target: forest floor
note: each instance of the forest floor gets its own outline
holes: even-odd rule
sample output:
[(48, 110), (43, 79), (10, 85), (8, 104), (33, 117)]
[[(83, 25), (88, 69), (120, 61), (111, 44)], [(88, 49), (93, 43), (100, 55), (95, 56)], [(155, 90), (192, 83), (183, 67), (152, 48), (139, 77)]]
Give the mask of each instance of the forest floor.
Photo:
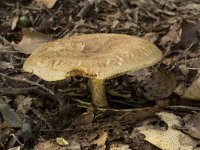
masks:
[[(50, 150), (82, 149), (145, 150), (164, 149), (168, 150), (185, 149), (198, 149), (200, 138), (200, 45), (200, 0), (194, 0), (124, 0), (88, 0), (83, 1), (75, 0), (22, 0), (18, 1), (0, 0), (0, 149), (18, 150), (23, 149)], [(164, 53), (161, 61), (153, 66), (135, 73), (131, 73), (110, 79), (106, 81), (106, 90), (110, 108), (97, 108), (92, 104), (90, 91), (88, 85), (88, 79), (78, 76), (67, 78), (61, 81), (51, 82), (45, 81), (34, 75), (26, 72), (22, 68), (24, 63), (34, 49), (47, 42), (68, 36), (93, 33), (115, 33), (132, 35), (144, 38), (155, 44)]]

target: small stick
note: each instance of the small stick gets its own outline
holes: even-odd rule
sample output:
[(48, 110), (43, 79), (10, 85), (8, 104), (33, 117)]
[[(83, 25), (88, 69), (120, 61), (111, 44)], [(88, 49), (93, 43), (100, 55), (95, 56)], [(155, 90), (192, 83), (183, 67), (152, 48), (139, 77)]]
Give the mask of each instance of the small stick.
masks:
[[(160, 111), (160, 109), (155, 107), (148, 107), (140, 108), (126, 109), (120, 109), (106, 108), (98, 108), (100, 107), (96, 108), (96, 110), (102, 111), (106, 111), (121, 112), (135, 112), (136, 113), (150, 111), (156, 112)], [(85, 108), (90, 108), (87, 106), (81, 105), (77, 105), (78, 107)]]
[(3, 95), (12, 96), (25, 95), (29, 95), (33, 93), (34, 94), (45, 97), (52, 100), (56, 100), (55, 96), (53, 95), (51, 95), (47, 92), (41, 89), (37, 89), (39, 88), (36, 86), (32, 86), (34, 87), (20, 88), (0, 88), (0, 94)]
[(86, 102), (82, 100), (74, 98), (72, 98), (72, 100), (81, 104), (82, 105), (86, 106), (87, 107), (91, 107), (92, 105), (92, 103)]
[(77, 16), (81, 18), (85, 18), (94, 6), (94, 5), (96, 1), (97, 0), (86, 0), (85, 5), (81, 10)]
[(34, 90), (36, 90), (36, 87), (30, 87), (26, 88), (1, 88), (0, 90), (0, 94), (5, 95), (15, 96), (20, 95), (25, 95), (29, 94)]
[(187, 106), (175, 105), (173, 106), (167, 106), (168, 109), (176, 110), (189, 111), (200, 111), (200, 108), (199, 107)]
[(128, 2), (125, 0), (120, 0), (121, 3), (125, 9), (129, 9), (130, 8)]
[[(22, 8), (31, 10), (40, 11), (41, 9), (42, 8), (28, 6), (25, 6), (21, 4), (20, 5)], [(2, 2), (2, 4), (8, 7), (15, 7), (15, 4), (11, 4), (6, 2)]]
[(4, 43), (5, 44), (10, 45), (11, 47), (12, 44), (10, 42), (0, 35), (0, 41), (1, 39)]
[(28, 80), (24, 78), (22, 79), (17, 78), (8, 76), (2, 73), (0, 73), (0, 76), (2, 76), (9, 79), (21, 82), (23, 82), (33, 85), (37, 86), (48, 92), (52, 95), (55, 95), (55, 93), (51, 90), (47, 88), (42, 85)]

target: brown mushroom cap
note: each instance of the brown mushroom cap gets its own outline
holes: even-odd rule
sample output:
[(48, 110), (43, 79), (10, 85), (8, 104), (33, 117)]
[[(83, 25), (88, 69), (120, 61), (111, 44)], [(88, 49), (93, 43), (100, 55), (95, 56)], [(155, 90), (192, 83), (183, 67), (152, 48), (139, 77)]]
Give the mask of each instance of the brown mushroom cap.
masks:
[(157, 62), (162, 58), (162, 54), (160, 50), (154, 45), (148, 41), (144, 39), (133, 36), (118, 34), (86, 34), (84, 35), (74, 36), (56, 40), (52, 42), (49, 42), (42, 46), (36, 49), (26, 61), (23, 67), (24, 70), (32, 73), (47, 81), (53, 81), (65, 79), (66, 77), (75, 75), (79, 75), (91, 78), (101, 79), (105, 79), (109, 78), (128, 72), (132, 71), (134, 72), (147, 67), (151, 66)]

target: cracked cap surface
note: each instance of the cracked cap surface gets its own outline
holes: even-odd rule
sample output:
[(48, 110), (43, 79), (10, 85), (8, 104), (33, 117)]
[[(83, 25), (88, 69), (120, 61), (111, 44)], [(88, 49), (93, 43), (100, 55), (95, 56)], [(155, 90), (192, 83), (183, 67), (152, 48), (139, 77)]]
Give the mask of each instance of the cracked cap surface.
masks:
[(105, 79), (120, 75), (129, 72), (134, 72), (151, 66), (158, 62), (162, 57), (162, 53), (155, 45), (151, 43), (147, 40), (133, 36), (126, 35), (120, 34), (85, 34), (83, 35), (75, 36), (59, 39), (52, 42), (47, 43), (33, 51), (30, 57), (25, 62), (23, 67), (24, 71), (32, 73), (47, 81), (53, 81), (65, 79), (67, 77), (76, 75), (80, 75), (86, 77), (100, 79)]

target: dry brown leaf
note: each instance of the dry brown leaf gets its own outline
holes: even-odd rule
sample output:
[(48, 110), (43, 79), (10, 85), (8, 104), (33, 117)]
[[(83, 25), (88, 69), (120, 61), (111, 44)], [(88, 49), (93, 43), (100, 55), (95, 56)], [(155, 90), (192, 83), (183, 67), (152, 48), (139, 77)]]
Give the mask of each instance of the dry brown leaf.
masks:
[(138, 131), (139, 129), (139, 132), (145, 135), (145, 140), (146, 140), (151, 143), (163, 150), (193, 150), (193, 148), (199, 143), (188, 136), (189, 135), (184, 134), (178, 130), (174, 129), (173, 126), (180, 126), (180, 117), (173, 115), (175, 114), (164, 112), (159, 112), (161, 113), (157, 113), (157, 114), (163, 121), (167, 123), (168, 127), (168, 129), (166, 130), (160, 129), (156, 129), (153, 127), (149, 125), (142, 126), (137, 128)]
[(200, 4), (190, 3), (192, 4), (187, 4), (186, 6), (178, 8), (181, 10), (185, 10), (184, 11), (188, 9), (191, 10), (195, 10), (195, 9), (199, 11), (200, 9)]
[(169, 31), (166, 35), (161, 38), (160, 45), (162, 45), (164, 47), (168, 44), (172, 43), (176, 43), (176, 44), (180, 42), (181, 38), (181, 35), (182, 31), (179, 24), (175, 24), (171, 26)]
[(8, 62), (4, 61), (0, 61), (0, 70), (13, 69), (14, 69), (13, 63), (12, 65), (10, 62)]
[(185, 89), (185, 85), (182, 81), (182, 83), (179, 83), (174, 91), (174, 93), (180, 96), (182, 96), (184, 93)]
[(87, 125), (91, 125), (93, 121), (94, 117), (94, 111), (93, 113), (94, 109), (91, 107), (90, 107), (86, 110), (88, 111), (82, 114), (78, 117), (75, 119), (74, 120), (72, 123), (72, 125), (80, 126)]
[(45, 5), (49, 8), (52, 8), (55, 4), (57, 1), (58, 0), (36, 0), (40, 5), (44, 4)]
[(174, 74), (173, 73), (169, 73), (163, 69), (159, 69), (154, 73), (153, 74), (151, 79), (148, 84), (144, 87), (145, 93), (144, 91), (144, 95), (147, 99), (152, 100), (157, 100), (168, 97), (174, 90), (176, 86), (176, 78)]
[(103, 132), (98, 139), (97, 139), (92, 142), (93, 144), (97, 144), (97, 146), (104, 146), (106, 141), (108, 137), (108, 132), (106, 131), (107, 132)]
[(13, 147), (8, 149), (9, 150), (20, 150), (21, 148), (21, 146), (17, 146)]
[(21, 52), (21, 53), (30, 54), (31, 54), (33, 50), (49, 41), (52, 39), (51, 36), (47, 35), (44, 34), (34, 30), (33, 28), (24, 28), (22, 29), (23, 37), (20, 43), (16, 44), (13, 44), (14, 48)]
[(129, 93), (120, 93), (114, 90), (115, 89), (111, 89), (107, 91), (109, 94), (109, 95), (119, 97), (126, 98), (130, 98), (131, 96), (131, 94)]
[(112, 143), (110, 146), (110, 150), (131, 150), (130, 147), (130, 145), (117, 143)]
[(168, 97), (175, 89), (176, 85), (176, 78), (174, 74), (173, 73), (169, 73), (163, 69), (161, 68), (159, 69), (155, 69), (149, 70), (151, 69), (145, 69), (132, 75), (132, 77), (130, 77), (130, 80), (137, 83), (138, 87), (140, 87), (143, 95), (149, 100), (160, 100), (160, 99)]
[(113, 6), (117, 7), (117, 1), (115, 0), (105, 0), (107, 3)]
[(146, 33), (144, 37), (146, 39), (153, 43), (156, 41), (157, 41), (159, 35), (157, 34), (159, 33), (152, 32), (148, 32), (150, 33)]
[(198, 39), (198, 32), (200, 32), (200, 22), (198, 22), (195, 24), (190, 24), (186, 22), (182, 22), (181, 24), (182, 32), (181, 36), (181, 40), (179, 44), (182, 46), (186, 46), (185, 47), (190, 45), (192, 43), (196, 42)]
[(180, 64), (179, 67), (180, 70), (183, 75), (187, 76), (189, 72), (189, 71), (188, 67), (184, 64)]
[(187, 88), (183, 96), (183, 98), (195, 100), (200, 100), (200, 91), (199, 93), (200, 89), (200, 69), (198, 72), (197, 79), (190, 85), (191, 86)]
[(33, 98), (29, 97), (25, 97), (25, 96), (20, 95), (16, 97), (15, 102), (17, 106), (17, 112), (19, 112), (23, 114), (26, 114), (31, 108), (31, 106)]
[(190, 115), (190, 116), (186, 118), (184, 122), (185, 122), (184, 129), (187, 129), (184, 131), (193, 137), (200, 139), (200, 114), (198, 113), (196, 114)]
[(59, 146), (50, 141), (45, 141), (47, 142), (41, 142), (37, 144), (34, 148), (34, 150), (60, 150)]
[(20, 128), (22, 124), (22, 119), (19, 114), (18, 114), (5, 102), (0, 98), (0, 113), (2, 116), (6, 125), (9, 127), (16, 128)]
[(16, 28), (19, 17), (18, 15), (16, 16), (14, 16), (12, 21), (11, 28), (13, 30)]

